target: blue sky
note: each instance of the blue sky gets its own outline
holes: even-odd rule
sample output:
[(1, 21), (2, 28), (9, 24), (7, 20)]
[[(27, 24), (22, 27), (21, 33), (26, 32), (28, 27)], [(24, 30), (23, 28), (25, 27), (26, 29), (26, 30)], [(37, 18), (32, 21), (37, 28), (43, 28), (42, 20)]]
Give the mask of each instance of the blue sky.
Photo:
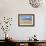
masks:
[(19, 17), (23, 20), (32, 20), (32, 16), (25, 16), (27, 15)]

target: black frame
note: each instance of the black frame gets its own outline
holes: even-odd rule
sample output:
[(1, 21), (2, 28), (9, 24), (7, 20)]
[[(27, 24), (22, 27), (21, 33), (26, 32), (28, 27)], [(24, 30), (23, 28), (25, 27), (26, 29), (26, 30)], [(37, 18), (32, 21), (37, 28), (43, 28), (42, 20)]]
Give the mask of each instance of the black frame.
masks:
[[(18, 14), (18, 22), (18, 26), (24, 26), (28, 27), (29, 26), (33, 27), (35, 24), (35, 15), (33, 14)], [(24, 16), (24, 15), (28, 16), (27, 15), (33, 16), (33, 25), (20, 25), (20, 21), (19, 23), (20, 17), (19, 19), (20, 16)]]

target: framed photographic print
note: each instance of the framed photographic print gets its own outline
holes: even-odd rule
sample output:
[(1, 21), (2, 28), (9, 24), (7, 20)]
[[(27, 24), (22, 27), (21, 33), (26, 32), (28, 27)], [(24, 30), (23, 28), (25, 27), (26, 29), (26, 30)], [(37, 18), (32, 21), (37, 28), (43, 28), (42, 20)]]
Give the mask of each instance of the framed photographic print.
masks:
[(34, 14), (18, 14), (18, 26), (34, 26), (34, 25), (35, 21), (34, 23), (35, 19)]

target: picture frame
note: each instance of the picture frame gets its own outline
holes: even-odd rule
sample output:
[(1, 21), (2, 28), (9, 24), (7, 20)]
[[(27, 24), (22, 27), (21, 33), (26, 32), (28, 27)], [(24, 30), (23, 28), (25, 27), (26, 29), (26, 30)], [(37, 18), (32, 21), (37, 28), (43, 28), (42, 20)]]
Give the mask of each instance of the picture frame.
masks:
[(33, 14), (18, 14), (18, 26), (34, 26), (35, 24), (35, 15)]

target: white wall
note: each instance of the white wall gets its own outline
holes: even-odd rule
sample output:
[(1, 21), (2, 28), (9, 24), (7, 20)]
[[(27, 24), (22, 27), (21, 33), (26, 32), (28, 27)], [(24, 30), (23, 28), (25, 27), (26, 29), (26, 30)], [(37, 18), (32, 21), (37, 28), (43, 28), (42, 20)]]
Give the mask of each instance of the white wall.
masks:
[[(11, 36), (15, 38), (13, 39), (22, 40), (26, 40), (30, 37), (32, 37), (35, 33), (37, 35), (37, 39), (42, 40), (46, 40), (45, 38), (46, 36), (45, 35), (46, 33), (44, 32), (46, 31), (45, 26), (45, 22), (46, 8), (46, 4), (44, 7), (36, 8), (31, 7), (31, 5), (30, 5), (28, 0), (0, 0), (0, 16), (4, 17), (2, 16), (11, 17), (13, 18), (12, 26), (10, 30), (11, 31), (7, 31), (11, 34), (9, 35), (13, 35)], [(35, 14), (35, 26), (33, 27), (18, 27), (18, 14)], [(0, 36), (0, 39), (2, 39), (2, 36)], [(2, 32), (3, 31), (0, 32), (1, 34)], [(44, 34), (44, 33), (45, 33), (45, 34)]]

